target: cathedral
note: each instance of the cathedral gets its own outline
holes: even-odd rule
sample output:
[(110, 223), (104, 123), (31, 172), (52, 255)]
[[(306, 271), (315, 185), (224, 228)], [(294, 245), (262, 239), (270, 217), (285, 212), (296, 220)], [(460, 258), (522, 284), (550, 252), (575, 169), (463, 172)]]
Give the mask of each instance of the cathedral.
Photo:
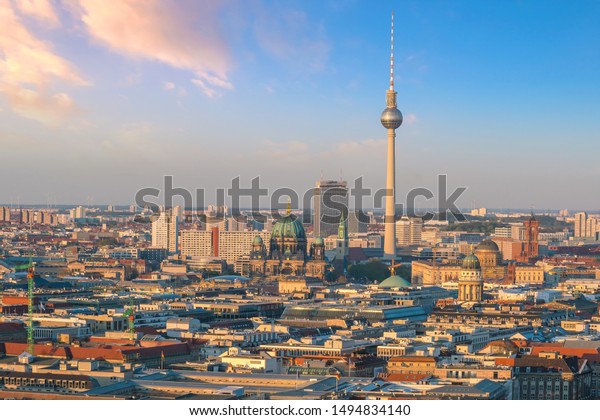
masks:
[[(477, 245), (472, 253), (478, 260), (481, 278), (486, 281), (509, 283), (526, 283), (541, 284), (544, 280), (544, 272), (543, 267), (525, 263), (504, 261), (498, 246), (493, 240), (487, 239)], [(459, 261), (449, 261), (440, 263), (434, 261), (413, 261), (412, 266), (412, 284), (434, 285), (459, 280), (463, 268)]]
[(479, 258), (472, 252), (462, 261), (461, 271), (458, 282), (458, 301), (467, 302), (481, 302), (483, 299), (483, 294), (484, 282), (481, 275), (482, 267)]
[(275, 276), (304, 276), (324, 279), (330, 274), (331, 266), (325, 261), (325, 245), (322, 237), (317, 237), (309, 248), (305, 231), (301, 222), (288, 210), (288, 214), (274, 224), (269, 245), (265, 243), (259, 235), (254, 238), (250, 255), (250, 276), (260, 276), (264, 277)]

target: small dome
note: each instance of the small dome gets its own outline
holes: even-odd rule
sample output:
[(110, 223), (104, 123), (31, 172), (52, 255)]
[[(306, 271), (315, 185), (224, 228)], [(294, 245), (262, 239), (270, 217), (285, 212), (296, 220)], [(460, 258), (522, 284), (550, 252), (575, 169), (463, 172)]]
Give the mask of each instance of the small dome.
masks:
[(314, 245), (318, 246), (322, 246), (324, 245), (324, 241), (322, 237), (321, 236), (317, 236), (314, 241)]
[(257, 235), (253, 238), (253, 240), (252, 244), (255, 245), (263, 245), (263, 240), (261, 236)]
[(410, 282), (403, 278), (397, 275), (392, 275), (386, 279), (381, 282), (378, 286), (379, 288), (388, 289), (396, 288), (411, 287), (412, 285)]
[(497, 244), (493, 241), (489, 239), (487, 239), (483, 241), (476, 247), (476, 252), (483, 251), (491, 251), (498, 252), (499, 248)]
[(400, 111), (396, 108), (386, 108), (382, 113), (381, 118), (381, 122), (384, 127), (388, 129), (397, 129), (401, 125), (403, 121), (403, 117)]
[(465, 269), (476, 270), (481, 269), (480, 261), (479, 260), (475, 254), (471, 253), (471, 254), (464, 258), (462, 264), (462, 268)]
[(276, 222), (273, 227), (271, 237), (280, 237), (303, 238), (307, 238), (303, 227), (300, 221), (296, 220), (298, 219), (290, 214), (289, 214)]

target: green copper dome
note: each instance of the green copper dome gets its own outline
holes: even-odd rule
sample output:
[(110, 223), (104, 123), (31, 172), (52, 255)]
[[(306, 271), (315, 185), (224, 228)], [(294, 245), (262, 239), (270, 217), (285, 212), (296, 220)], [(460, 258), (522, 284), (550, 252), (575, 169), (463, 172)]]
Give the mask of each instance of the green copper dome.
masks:
[(254, 237), (253, 240), (252, 244), (255, 245), (263, 245), (263, 241), (261, 237), (258, 235)]
[(306, 238), (306, 235), (303, 227), (300, 221), (298, 221), (296, 217), (290, 214), (279, 220), (274, 224), (271, 236), (276, 237)]
[(480, 261), (479, 260), (476, 256), (476, 255), (472, 253), (466, 257), (465, 258), (462, 263), (462, 267), (463, 269), (467, 269), (476, 270), (481, 269)]
[(381, 282), (377, 287), (385, 289), (400, 288), (413, 286), (410, 282), (403, 278), (397, 275), (392, 275), (386, 279)]
[(320, 246), (324, 245), (324, 241), (322, 237), (320, 236), (318, 236), (315, 238), (314, 245)]

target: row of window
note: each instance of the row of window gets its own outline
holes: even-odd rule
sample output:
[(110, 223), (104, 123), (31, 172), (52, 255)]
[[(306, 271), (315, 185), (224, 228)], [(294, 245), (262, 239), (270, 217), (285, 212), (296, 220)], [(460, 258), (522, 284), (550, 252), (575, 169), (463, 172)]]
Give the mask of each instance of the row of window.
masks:
[(30, 378), (8, 377), (0, 377), (0, 384), (8, 385), (23, 386), (52, 387), (58, 387), (80, 389), (87, 389), (88, 385), (87, 381), (81, 380), (48, 379), (42, 378)]

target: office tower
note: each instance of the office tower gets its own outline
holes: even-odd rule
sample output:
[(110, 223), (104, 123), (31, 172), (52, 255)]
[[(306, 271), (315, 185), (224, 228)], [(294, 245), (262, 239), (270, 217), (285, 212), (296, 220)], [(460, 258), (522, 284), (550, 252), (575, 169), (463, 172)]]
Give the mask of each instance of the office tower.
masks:
[(348, 233), (366, 233), (368, 230), (368, 226), (370, 219), (368, 215), (363, 213), (361, 217), (360, 211), (349, 211), (348, 216)]
[(423, 227), (423, 223), (422, 219), (418, 218), (410, 218), (404, 215), (400, 220), (396, 221), (396, 233), (396, 244), (399, 246), (407, 246), (421, 243), (421, 238)]
[(165, 249), (170, 253), (176, 253), (178, 250), (178, 218), (169, 211), (161, 212), (156, 220), (152, 222), (152, 246), (155, 247)]
[(337, 234), (340, 217), (340, 211), (344, 212), (343, 216), (346, 217), (348, 206), (348, 190), (346, 181), (318, 181), (316, 185), (314, 199), (314, 237), (326, 237)]
[(11, 221), (10, 220), (10, 207), (9, 207), (3, 206), (5, 207), (0, 207), (0, 221), (7, 222)]
[(586, 224), (586, 233), (585, 237), (595, 239), (596, 237), (596, 233), (598, 230), (598, 220), (590, 217), (586, 221), (585, 226)]
[(384, 258), (389, 259), (395, 258), (396, 249), (395, 230), (395, 131), (402, 124), (403, 118), (401, 112), (397, 109), (396, 98), (397, 93), (394, 90), (394, 78), (393, 65), (394, 61), (393, 50), (393, 27), (393, 14), (392, 14), (391, 37), (390, 74), (390, 86), (386, 93), (386, 108), (383, 112), (380, 119), (382, 124), (387, 130), (388, 143), (387, 158), (386, 194), (385, 213), (385, 217)]
[(597, 234), (600, 229), (600, 223), (598, 219), (592, 217), (588, 217), (587, 212), (580, 212), (575, 214), (574, 229), (574, 237), (579, 238), (596, 239)]
[(579, 212), (575, 214), (574, 231), (574, 237), (577, 238), (581, 238), (586, 237), (586, 229), (587, 213), (583, 212)]
[(181, 232), (181, 255), (184, 257), (212, 257), (224, 260), (229, 264), (233, 265), (237, 259), (250, 253), (253, 241), (257, 236), (261, 237), (264, 243), (269, 243), (271, 236), (269, 232), (235, 231), (222, 231), (217, 228), (213, 228), (209, 230), (186, 230)]

